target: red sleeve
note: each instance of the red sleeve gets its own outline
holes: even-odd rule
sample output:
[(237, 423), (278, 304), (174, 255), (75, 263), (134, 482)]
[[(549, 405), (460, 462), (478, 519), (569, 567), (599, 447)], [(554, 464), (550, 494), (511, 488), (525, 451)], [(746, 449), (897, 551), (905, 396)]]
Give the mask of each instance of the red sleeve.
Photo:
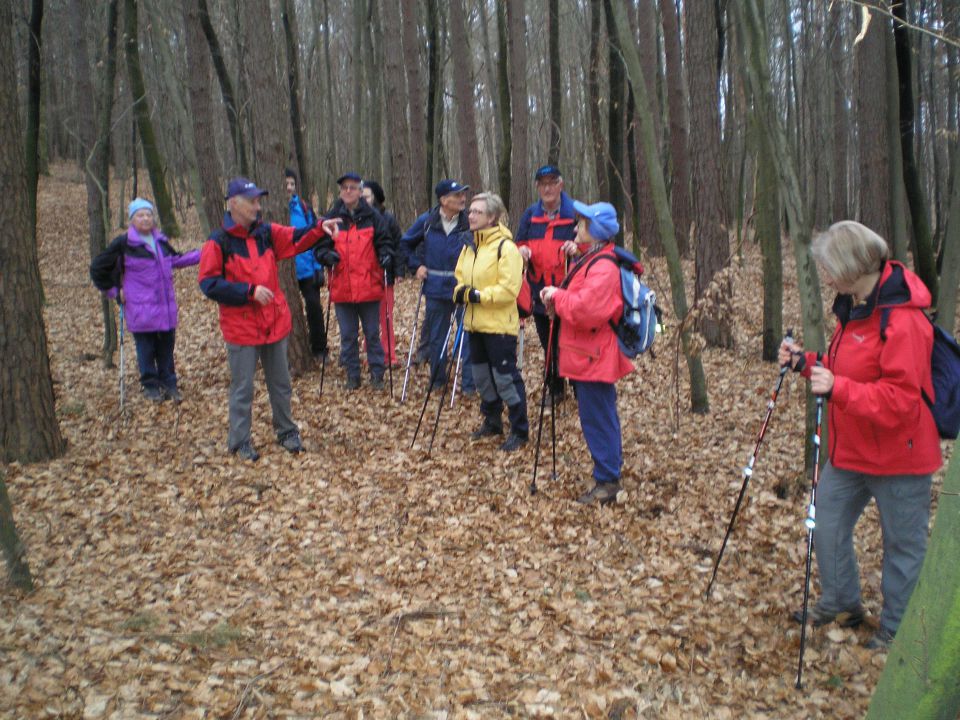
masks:
[(582, 284), (571, 290), (560, 289), (554, 294), (553, 299), (557, 314), (563, 321), (580, 328), (590, 328), (597, 327), (616, 317), (623, 309), (619, 270), (615, 262), (606, 262), (599, 259), (583, 271), (587, 273)]
[(321, 238), (325, 235), (322, 227), (318, 224), (310, 228), (297, 228), (275, 224), (270, 225), (271, 240), (273, 244), (274, 252), (278, 260), (290, 258), (310, 248)]

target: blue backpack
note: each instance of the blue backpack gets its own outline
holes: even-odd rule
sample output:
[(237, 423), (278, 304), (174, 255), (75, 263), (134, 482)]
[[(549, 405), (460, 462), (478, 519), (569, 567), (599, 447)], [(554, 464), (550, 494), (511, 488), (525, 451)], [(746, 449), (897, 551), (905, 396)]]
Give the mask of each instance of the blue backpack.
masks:
[(616, 335), (621, 352), (632, 359), (650, 349), (654, 342), (661, 318), (661, 310), (656, 304), (656, 294), (640, 280), (643, 270), (642, 265), (634, 255), (622, 247), (614, 246), (614, 256), (605, 253), (597, 256), (588, 263), (585, 272), (598, 260), (607, 259), (616, 263), (620, 272), (620, 276), (623, 305), (622, 315), (610, 324)]
[[(924, 313), (924, 317), (930, 322), (933, 328), (933, 346), (931, 354), (931, 374), (935, 397), (934, 403), (923, 391), (923, 397), (933, 415), (940, 437), (944, 439), (956, 439), (960, 431), (960, 347), (954, 337), (938, 325)], [(886, 329), (892, 307), (881, 310), (880, 333), (882, 340), (886, 340)]]

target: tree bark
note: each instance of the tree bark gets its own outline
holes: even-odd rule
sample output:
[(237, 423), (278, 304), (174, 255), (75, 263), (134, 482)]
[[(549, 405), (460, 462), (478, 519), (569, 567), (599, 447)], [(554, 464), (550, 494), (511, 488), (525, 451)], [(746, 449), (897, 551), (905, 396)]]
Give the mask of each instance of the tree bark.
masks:
[(888, 168), (890, 188), (889, 219), (891, 235), (887, 240), (894, 258), (904, 263), (908, 263), (907, 209), (905, 203), (903, 158), (900, 146), (900, 117), (898, 72), (896, 64), (895, 42), (892, 33), (884, 33), (885, 60), (887, 65), (886, 100), (886, 127), (889, 156)]
[(128, 78), (130, 85), (135, 116), (145, 160), (153, 191), (155, 204), (164, 233), (169, 237), (178, 237), (180, 232), (174, 212), (172, 200), (166, 185), (166, 168), (157, 144), (149, 109), (144, 81), (140, 63), (138, 43), (138, 7), (137, 0), (125, 0), (124, 5), (125, 35), (125, 50)]
[[(756, 239), (762, 251), (763, 282), (762, 359), (769, 362), (777, 361), (779, 348), (783, 335), (782, 309), (783, 303), (783, 277), (780, 217), (781, 208), (776, 167), (771, 156), (763, 150), (761, 142), (755, 142), (757, 159), (756, 188), (755, 200), (756, 208)], [(756, 120), (752, 119), (752, 136), (759, 141), (761, 131)]]
[[(290, 145), (290, 122), (285, 108), (281, 81), (277, 74), (277, 50), (274, 44), (269, 0), (246, 0), (241, 18), (241, 36), (247, 52), (247, 82), (252, 91), (251, 101), (252, 111), (251, 139), (257, 151), (254, 157), (255, 181), (270, 192), (263, 209), (264, 221), (282, 223), (285, 216), (284, 168)], [(304, 373), (312, 364), (307, 327), (295, 274), (294, 261), (279, 263), (278, 272), (280, 285), (290, 308), (293, 326), (288, 343), (288, 356), (291, 373), (295, 376)]]
[(497, 36), (498, 48), (497, 76), (502, 134), (500, 158), (498, 164), (499, 187), (500, 195), (507, 203), (510, 199), (511, 187), (512, 135), (512, 127), (511, 94), (509, 68), (509, 47), (505, 3), (496, 3)]
[(859, 220), (885, 238), (891, 238), (889, 208), (891, 193), (889, 179), (889, 156), (886, 129), (886, 104), (885, 95), (880, 89), (886, 86), (885, 38), (887, 24), (883, 18), (874, 13), (865, 37), (855, 49), (856, 57), (855, 61), (857, 78), (856, 107), (859, 159)]
[(466, 14), (463, 0), (451, 0), (449, 17), (450, 25), (450, 37), (452, 46), (462, 50), (461, 64), (454, 68), (453, 76), (457, 129), (457, 144), (459, 152), (462, 176), (461, 181), (475, 189), (481, 188), (482, 184), (478, 150), (476, 121), (474, 107), (476, 103), (474, 89), (472, 54), (465, 22)]
[[(623, 169), (624, 145), (625, 73), (618, 33), (621, 29), (615, 27), (612, 4), (619, 0), (603, 0), (608, 38), (608, 75), (609, 81), (608, 94), (609, 100), (607, 121), (608, 133), (608, 151), (605, 158), (605, 164), (607, 175), (607, 198), (621, 217), (625, 216), (624, 174)], [(616, 244), (623, 246), (623, 225), (615, 238)], [(624, 28), (632, 46), (634, 41), (629, 31), (629, 21)]]
[(956, 629), (960, 621), (960, 542), (960, 454), (954, 453), (944, 479), (935, 521), (922, 569), (870, 703), (867, 720), (892, 720), (902, 718), (925, 720), (957, 718), (960, 710), (960, 636)]
[(425, 197), (431, 197), (435, 164), (438, 135), (437, 129), (438, 125), (437, 119), (438, 111), (442, 111), (442, 105), (438, 105), (438, 95), (441, 91), (440, 64), (440, 53), (439, 12), (436, 0), (427, 0), (428, 64), (427, 105), (425, 137), (426, 146), (423, 193)]
[(5, 482), (5, 473), (0, 469), (0, 544), (6, 563), (8, 571), (8, 582), (14, 587), (24, 592), (29, 592), (33, 590), (33, 582), (26, 556), (25, 548), (20, 540), (14, 520), (12, 508)]
[(944, 248), (939, 290), (937, 298), (937, 323), (949, 332), (954, 333), (958, 286), (960, 279), (960, 151), (955, 151), (953, 161), (953, 175), (954, 179), (950, 201), (946, 232), (944, 238)]
[(512, 146), (510, 166), (512, 181), (508, 198), (504, 197), (513, 216), (514, 220), (518, 220), (530, 201), (530, 173), (528, 153), (528, 139), (529, 105), (527, 89), (527, 60), (526, 45), (528, 41), (526, 29), (526, 0), (511, 0), (507, 5), (507, 21), (508, 27), (511, 124), (511, 134)]
[(411, 165), (409, 137), (403, 100), (405, 93), (399, 91), (405, 84), (402, 49), (400, 36), (391, 29), (400, 26), (399, 6), (395, 3), (383, 3), (384, 22), (387, 30), (384, 34), (385, 73), (387, 84), (398, 92), (390, 98), (386, 115), (387, 129), (390, 140), (389, 144), (391, 159), (391, 183), (393, 203), (399, 219), (409, 221), (415, 217), (418, 209), (411, 184)]
[(683, 80), (681, 50), (676, 11), (674, 0), (660, 0), (666, 68), (667, 102), (669, 117), (671, 181), (671, 205), (676, 233), (676, 239), (681, 255), (687, 255), (691, 222), (690, 165), (688, 146), (688, 127), (686, 92)]
[(351, 4), (353, 11), (352, 46), (349, 60), (350, 68), (348, 75), (352, 81), (347, 85), (352, 91), (352, 119), (350, 123), (348, 136), (350, 140), (349, 166), (351, 170), (359, 171), (364, 165), (362, 154), (362, 130), (366, 120), (365, 113), (366, 105), (363, 99), (365, 80), (363, 76), (362, 49), (363, 28), (365, 23), (366, 17), (365, 9), (367, 0), (354, 0)]
[[(629, 173), (634, 217), (633, 230), (635, 247), (650, 247), (653, 254), (662, 255), (662, 249), (657, 230), (656, 214), (643, 155), (636, 151), (636, 120), (635, 97), (630, 90), (627, 100), (627, 138)], [(647, 86), (648, 97), (654, 99), (654, 111), (652, 115), (658, 147), (662, 147), (662, 126), (659, 108), (657, 84), (659, 73), (657, 26), (655, 7), (656, 0), (641, 0), (638, 10), (637, 31), (641, 64)]]
[(16, 69), (13, 45), (13, 20), (11, 3), (0, 3), (0, 137), (7, 139), (0, 147), (0, 178), (4, 178), (4, 221), (0, 226), (0, 358), (0, 462), (36, 462), (61, 455), (66, 448), (57, 421), (43, 316), (43, 299), (35, 229), (31, 227), (29, 193), (17, 100)]
[(26, 168), (28, 187), (29, 212), (31, 231), (35, 234), (37, 219), (37, 196), (40, 162), (41, 94), (41, 70), (42, 24), (44, 5), (43, 0), (31, 0), (27, 42), (28, 46), (28, 78), (25, 144), (26, 150)]
[(297, 40), (298, 36), (294, 2), (290, 0), (282, 0), (281, 15), (286, 49), (288, 90), (289, 94), (290, 118), (294, 149), (299, 175), (299, 191), (302, 197), (312, 198), (313, 188), (304, 137), (304, 120), (301, 113), (299, 55)]
[[(690, 91), (690, 149), (692, 182), (697, 191), (694, 196), (696, 276), (695, 297), (699, 303), (707, 294), (716, 274), (728, 264), (730, 254), (724, 195), (724, 176), (721, 158), (718, 76), (717, 72), (719, 48), (716, 29), (718, 25), (715, 3), (695, 2), (685, 4), (685, 25), (688, 29), (686, 49), (687, 80)], [(717, 305), (709, 304), (702, 308), (700, 328), (708, 344), (715, 347), (731, 347), (732, 337), (728, 323), (710, 314)], [(721, 296), (730, 297), (732, 289), (728, 279), (718, 291)]]
[(675, 314), (681, 324), (681, 341), (690, 376), (691, 410), (697, 413), (705, 413), (709, 411), (706, 380), (701, 358), (693, 349), (690, 340), (690, 330), (684, 323), (688, 310), (683, 275), (664, 178), (659, 157), (643, 72), (635, 45), (631, 39), (623, 0), (612, 0), (610, 7), (613, 27), (618, 36), (628, 77), (636, 97), (638, 129), (656, 209), (658, 225), (667, 260), (671, 284), (671, 292)]
[(845, 7), (840, 3), (833, 3), (830, 8), (830, 55), (832, 67), (833, 111), (833, 153), (832, 216), (835, 221), (850, 217), (848, 197), (848, 147), (849, 115), (845, 90), (848, 84), (844, 70), (847, 60), (847, 54), (844, 47)]
[(559, 0), (548, 0), (547, 4), (548, 26), (548, 54), (550, 73), (550, 116), (551, 128), (547, 162), (552, 165), (558, 165), (560, 156), (562, 136), (561, 132), (562, 122), (562, 84), (560, 55), (559, 10)]
[(601, 74), (604, 0), (590, 0), (590, 68), (587, 81), (589, 102), (589, 110), (594, 166), (596, 176), (598, 197), (609, 197), (607, 173), (607, 152), (602, 123), (600, 78)]
[(192, 69), (187, 80), (197, 163), (203, 201), (200, 210), (201, 223), (206, 233), (220, 226), (224, 211), (223, 190), (219, 160), (214, 141), (214, 124), (211, 97), (210, 62), (207, 56), (201, 18), (201, 0), (183, 0), (183, 19), (185, 30), (185, 40), (188, 66)]
[(419, 39), (417, 5), (416, 0), (402, 0), (402, 26), (404, 63), (407, 81), (406, 105), (403, 112), (409, 116), (411, 162), (407, 170), (411, 175), (410, 185), (414, 191), (414, 206), (419, 207), (430, 207), (433, 193), (422, 194), (426, 184), (424, 174), (426, 150), (426, 138), (425, 121), (426, 103), (421, 68), (420, 48), (422, 44)]

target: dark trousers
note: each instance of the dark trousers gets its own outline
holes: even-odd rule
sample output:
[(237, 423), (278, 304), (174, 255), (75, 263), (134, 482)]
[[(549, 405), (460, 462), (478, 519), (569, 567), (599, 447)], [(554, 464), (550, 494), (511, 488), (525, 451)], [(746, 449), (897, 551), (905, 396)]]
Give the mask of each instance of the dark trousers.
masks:
[(322, 304), (319, 291), (322, 286), (315, 277), (298, 280), (298, 285), (304, 302), (309, 332), (310, 347), (313, 355), (319, 355), (327, 351), (327, 337)]
[(594, 463), (593, 477), (597, 483), (614, 482), (619, 480), (623, 461), (621, 428), (617, 411), (616, 390), (614, 383), (573, 381), (581, 426), (589, 450)]
[(167, 331), (157, 332), (139, 332), (133, 333), (136, 347), (141, 386), (145, 389), (177, 389), (177, 378), (175, 372), (174, 359), (175, 329)]
[[(550, 318), (546, 315), (535, 314), (533, 316), (536, 329), (540, 343), (546, 358), (546, 353), (550, 340)], [(565, 380), (556, 373), (550, 383), (550, 390), (555, 395), (561, 395), (565, 386)], [(558, 339), (559, 324), (557, 324), (554, 332), (553, 345), (554, 361), (558, 356)]]
[[(447, 378), (446, 367), (452, 351), (452, 342), (444, 345), (448, 330), (451, 326), (451, 316), (456, 306), (452, 300), (448, 301), (427, 297), (424, 321), (424, 331), (427, 335), (428, 341), (427, 357), (431, 368), (431, 377), (437, 383), (445, 383)], [(470, 358), (469, 334), (464, 330), (462, 354), (457, 347), (457, 353), (461, 358), (462, 388), (470, 393), (474, 388), (474, 384)], [(454, 354), (452, 366), (456, 371), (457, 358)], [(450, 334), (451, 339), (455, 337), (456, 327), (454, 326)], [(445, 346), (450, 348), (443, 358)]]
[(488, 426), (498, 428), (502, 427), (501, 414), (506, 403), (512, 433), (524, 438), (529, 435), (525, 388), (521, 374), (516, 366), (517, 336), (504, 334), (470, 333), (470, 353), (473, 366), (473, 377), (481, 399), (481, 411)]
[(361, 365), (359, 353), (359, 335), (361, 324), (365, 340), (368, 364), (373, 377), (382, 379), (385, 368), (385, 359), (383, 347), (380, 340), (379, 313), (379, 301), (359, 303), (335, 303), (335, 309), (341, 336), (340, 361), (346, 370), (349, 378), (360, 379)]

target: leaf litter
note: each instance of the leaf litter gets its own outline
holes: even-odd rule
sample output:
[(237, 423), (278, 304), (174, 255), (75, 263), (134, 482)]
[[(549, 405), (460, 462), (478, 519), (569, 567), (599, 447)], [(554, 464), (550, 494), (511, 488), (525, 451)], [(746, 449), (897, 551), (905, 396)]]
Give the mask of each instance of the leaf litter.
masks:
[[(475, 396), (444, 409), (432, 454), (425, 454), (436, 405), (431, 401), (415, 448), (409, 447), (426, 387), (425, 369), (413, 373), (410, 397), (404, 405), (366, 387), (351, 395), (342, 389), (334, 349), (320, 399), (318, 366), (294, 381), (293, 410), (310, 453), (290, 457), (273, 441), (266, 390), (258, 377), (253, 434), (262, 459), (246, 465), (225, 454), (229, 376), (215, 306), (200, 295), (194, 267), (176, 274), (180, 317), (175, 356), (185, 403), (153, 406), (138, 396), (134, 344), (127, 346), (128, 413), (117, 417), (117, 369), (103, 369), (99, 358), (102, 330), (98, 295), (88, 281), (84, 185), (74, 168), (60, 165), (40, 182), (39, 217), (47, 328), (60, 423), (70, 445), (66, 456), (46, 463), (7, 466), (7, 482), (38, 589), (28, 597), (0, 593), (0, 713), (12, 717), (444, 718), (525, 717), (656, 718), (861, 718), (885, 659), (860, 647), (872, 629), (825, 628), (808, 633), (804, 691), (794, 689), (800, 629), (788, 617), (801, 603), (804, 555), (803, 386), (790, 376), (784, 387), (710, 600), (703, 595), (777, 371), (760, 360), (759, 253), (749, 243), (734, 278), (730, 309), (737, 347), (703, 352), (712, 406), (709, 415), (674, 414), (676, 382), (682, 411), (690, 403), (684, 364), (676, 362), (674, 318), (657, 347), (618, 388), (625, 456), (624, 491), (615, 507), (585, 510), (573, 501), (588, 484), (591, 466), (571, 399), (557, 411), (557, 472), (551, 479), (549, 416), (545, 423), (537, 495), (529, 496), (534, 444), (513, 455), (468, 439), (479, 418)], [(876, 513), (871, 507), (857, 532), (867, 609), (879, 614), (880, 539)], [(532, 428), (537, 427), (542, 371), (535, 332), (527, 327), (525, 376)], [(407, 348), (417, 288), (409, 279), (397, 285), (397, 346)], [(785, 252), (785, 325), (800, 325), (792, 260)], [(199, 224), (191, 208), (179, 249), (201, 246)], [(667, 273), (662, 259), (648, 258), (648, 274), (666, 298)]]

